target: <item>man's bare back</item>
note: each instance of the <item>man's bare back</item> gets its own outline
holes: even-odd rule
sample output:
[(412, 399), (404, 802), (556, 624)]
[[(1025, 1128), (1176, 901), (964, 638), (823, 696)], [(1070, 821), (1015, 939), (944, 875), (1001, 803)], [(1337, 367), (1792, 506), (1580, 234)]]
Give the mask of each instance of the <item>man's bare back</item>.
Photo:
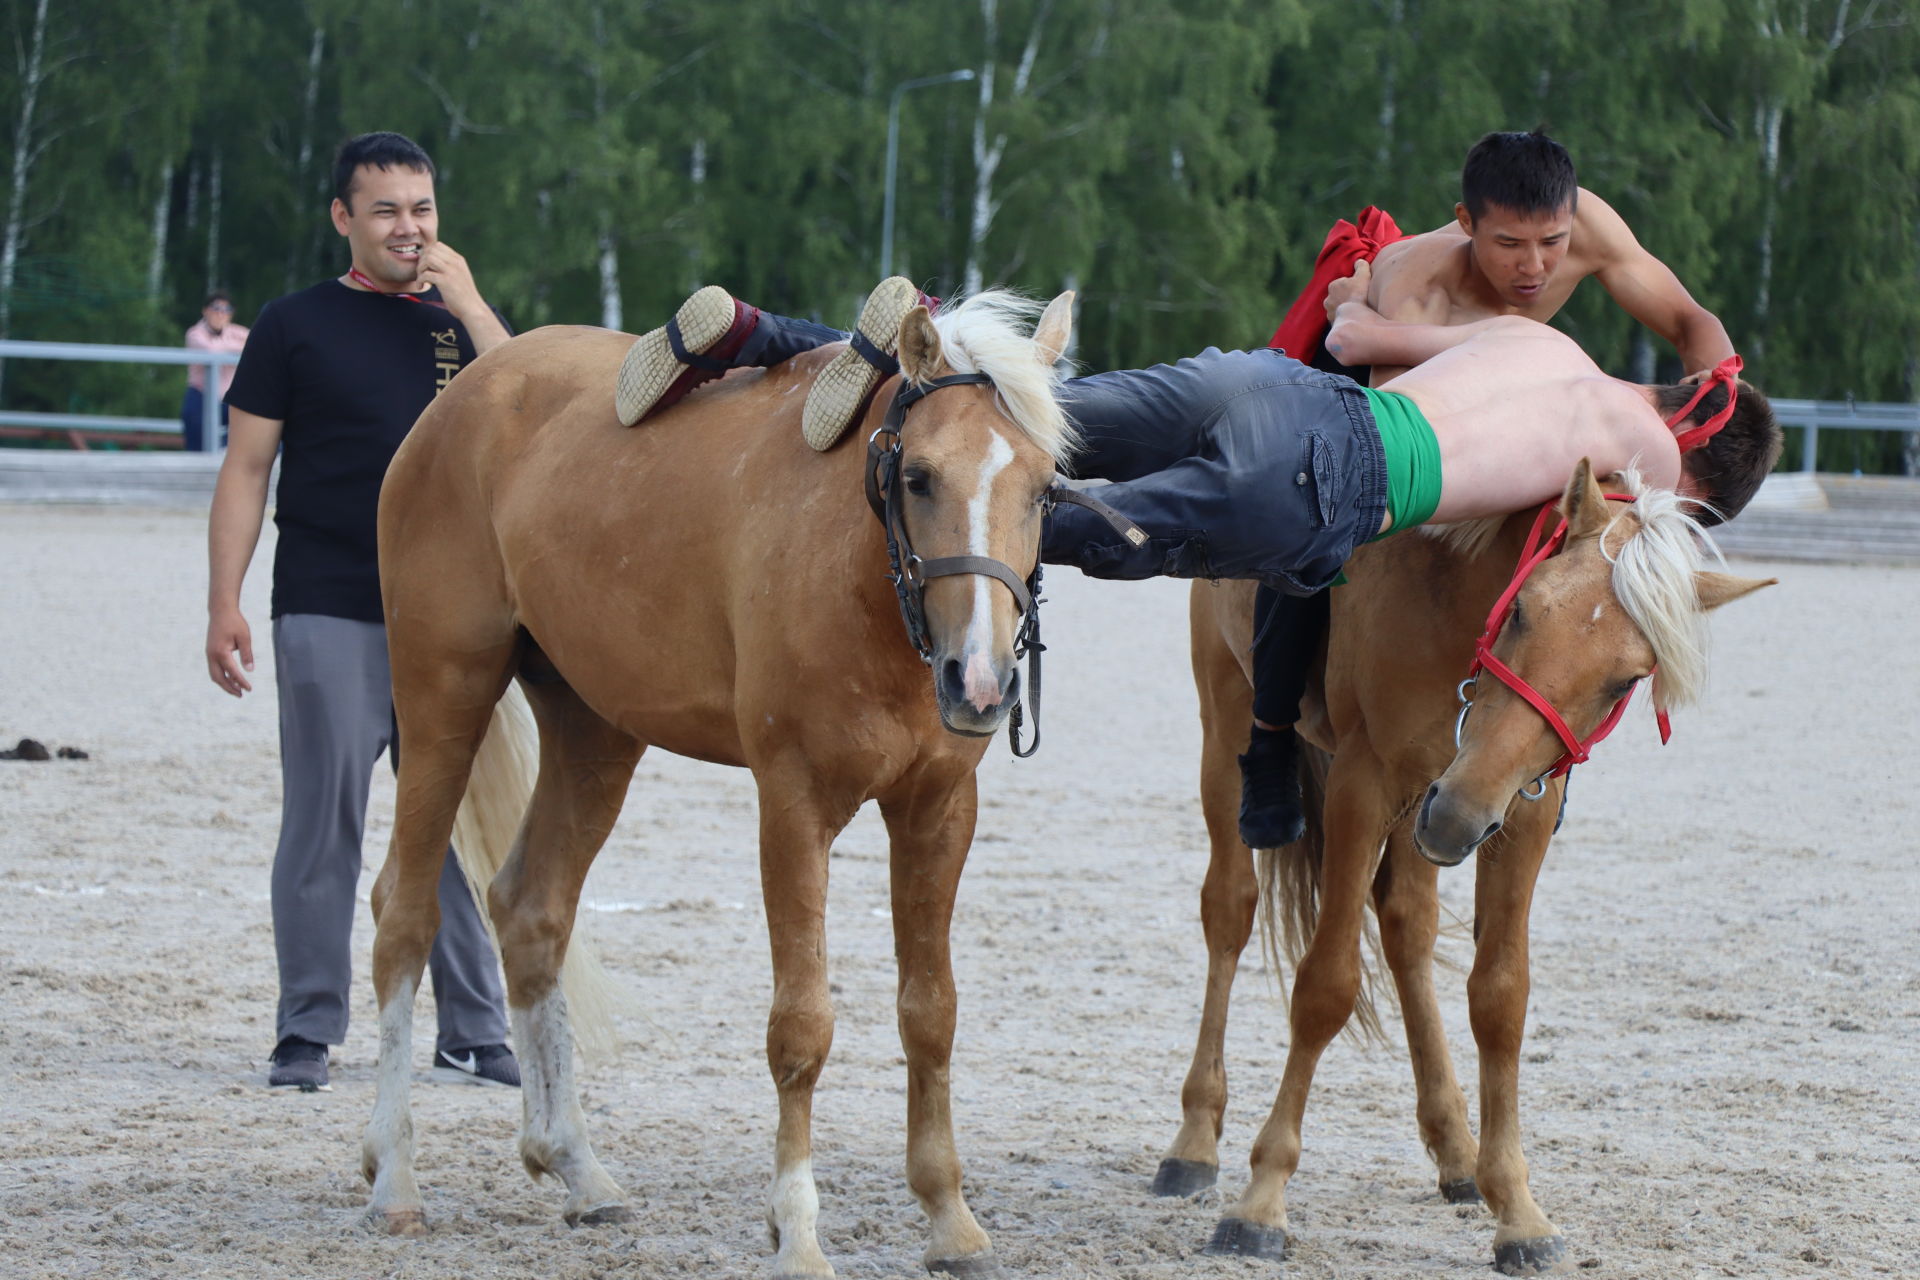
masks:
[(1505, 513), (1554, 498), (1583, 456), (1603, 475), (1636, 465), (1650, 483), (1672, 489), (1682, 482), (1678, 445), (1644, 388), (1607, 376), (1571, 338), (1532, 319), (1512, 315), (1453, 325), (1404, 323), (1386, 319), (1362, 300), (1368, 294), (1368, 272), (1363, 262), (1352, 278), (1334, 283), (1327, 299), (1335, 321), (1326, 345), (1336, 357), (1353, 348), (1376, 352), (1376, 361), (1408, 369), (1381, 388), (1410, 397), (1426, 417), (1440, 449), (1442, 489), (1432, 520), (1446, 522)]

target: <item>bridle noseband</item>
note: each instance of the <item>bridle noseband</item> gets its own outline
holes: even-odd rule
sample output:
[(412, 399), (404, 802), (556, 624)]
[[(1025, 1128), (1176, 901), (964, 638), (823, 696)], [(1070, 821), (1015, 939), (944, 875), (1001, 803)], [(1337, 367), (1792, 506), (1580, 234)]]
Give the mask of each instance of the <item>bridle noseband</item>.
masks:
[[(1474, 663), (1456, 691), (1461, 704), (1454, 731), (1456, 751), (1462, 748), (1464, 728), (1480, 672), (1488, 671), (1529, 704), (1546, 720), (1566, 748), (1554, 764), (1519, 791), (1521, 798), (1535, 802), (1544, 795), (1548, 779), (1564, 776), (1575, 764), (1587, 762), (1592, 748), (1611, 733), (1623, 716), (1634, 692), (1630, 689), (1585, 739), (1578, 738), (1549, 701), (1491, 651), (1511, 612), (1515, 600), (1533, 570), (1564, 547), (1570, 526), (1563, 516), (1552, 534), (1542, 539), (1547, 519), (1556, 508), (1549, 503), (1537, 514), (1511, 582), (1496, 601), (1476, 645)], [(1666, 711), (1656, 711), (1662, 743), (1669, 741), (1672, 729)], [(1632, 503), (1633, 496), (1607, 493), (1606, 500)]]

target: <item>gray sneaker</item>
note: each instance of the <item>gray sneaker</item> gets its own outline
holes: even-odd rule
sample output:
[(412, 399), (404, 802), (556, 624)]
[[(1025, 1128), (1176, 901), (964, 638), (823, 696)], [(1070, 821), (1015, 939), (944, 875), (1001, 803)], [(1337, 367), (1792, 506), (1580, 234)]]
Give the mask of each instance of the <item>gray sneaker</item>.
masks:
[(273, 1089), (297, 1089), (302, 1092), (331, 1091), (328, 1072), (328, 1046), (296, 1037), (288, 1037), (280, 1042), (272, 1054), (267, 1086)]
[(511, 1049), (502, 1043), (471, 1048), (451, 1053), (436, 1050), (429, 1078), (444, 1083), (459, 1083), (517, 1088), (522, 1084), (517, 1061)]
[(881, 281), (867, 298), (855, 327), (870, 350), (877, 353), (883, 364), (851, 345), (828, 362), (817, 376), (803, 408), (802, 433), (808, 445), (819, 452), (831, 448), (864, 409), (880, 381), (899, 370), (895, 356), (901, 324), (913, 307), (929, 301), (907, 278), (896, 276)]

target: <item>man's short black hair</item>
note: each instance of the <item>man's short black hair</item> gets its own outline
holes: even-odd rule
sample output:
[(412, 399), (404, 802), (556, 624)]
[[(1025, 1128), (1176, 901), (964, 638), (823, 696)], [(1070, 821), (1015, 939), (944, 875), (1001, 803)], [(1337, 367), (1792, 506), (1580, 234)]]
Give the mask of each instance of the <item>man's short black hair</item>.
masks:
[(351, 213), (352, 180), (357, 169), (363, 166), (380, 169), (403, 168), (433, 176), (435, 172), (434, 164), (423, 148), (400, 133), (382, 131), (358, 135), (342, 143), (335, 156), (333, 168), (334, 194)]
[(1578, 188), (1573, 162), (1566, 148), (1540, 130), (1528, 132), (1490, 132), (1481, 138), (1468, 153), (1462, 172), (1462, 202), (1471, 218), (1479, 220), (1490, 205), (1526, 214), (1545, 214), (1575, 207)]
[(213, 306), (216, 302), (226, 302), (230, 308), (233, 304), (230, 293), (220, 289), (215, 289), (208, 293), (203, 302), (202, 309)]
[[(1744, 510), (1776, 463), (1782, 449), (1783, 435), (1768, 399), (1747, 382), (1741, 380), (1730, 420), (1701, 446), (1682, 455), (1683, 470), (1699, 487), (1704, 508), (1696, 503), (1692, 512), (1703, 525), (1716, 525), (1732, 518)], [(1665, 419), (1677, 414), (1700, 389), (1693, 385), (1654, 386), (1655, 407)], [(1700, 425), (1725, 408), (1729, 392), (1724, 385), (1714, 385), (1688, 415), (1682, 428)]]

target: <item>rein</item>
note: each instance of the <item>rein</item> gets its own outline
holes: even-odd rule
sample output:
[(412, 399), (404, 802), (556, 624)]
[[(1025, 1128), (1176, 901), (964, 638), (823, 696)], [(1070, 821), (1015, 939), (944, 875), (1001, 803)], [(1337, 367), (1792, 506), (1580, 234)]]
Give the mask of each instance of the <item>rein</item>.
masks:
[[(1535, 568), (1564, 548), (1570, 524), (1563, 516), (1551, 535), (1543, 537), (1547, 520), (1556, 508), (1550, 503), (1540, 508), (1521, 553), (1514, 576), (1491, 609), (1484, 630), (1476, 643), (1474, 663), (1457, 691), (1461, 706), (1454, 730), (1456, 750), (1461, 748), (1465, 724), (1480, 671), (1488, 671), (1534, 708), (1554, 730), (1566, 749), (1553, 765), (1518, 792), (1522, 798), (1535, 802), (1544, 795), (1548, 779), (1566, 775), (1573, 765), (1588, 761), (1592, 747), (1609, 735), (1622, 718), (1632, 697), (1631, 689), (1584, 740), (1577, 737), (1549, 701), (1491, 651), (1512, 610), (1515, 599)], [(1670, 741), (1671, 727), (1666, 711), (1656, 712), (1662, 743)], [(1607, 500), (1632, 503), (1633, 496), (1607, 493)]]
[[(1009, 741), (1014, 757), (1025, 759), (1036, 753), (1040, 744), (1041, 660), (1045, 647), (1040, 641), (1039, 612), (1042, 569), (1037, 557), (1031, 576), (1023, 581), (1010, 566), (988, 557), (969, 555), (923, 559), (914, 552), (901, 508), (897, 485), (902, 454), (901, 434), (907, 410), (934, 391), (956, 385), (993, 385), (988, 374), (954, 374), (917, 385), (901, 379), (883, 421), (870, 438), (864, 475), (867, 500), (885, 533), (891, 580), (909, 638), (924, 664), (931, 666), (933, 658), (924, 605), (926, 583), (940, 577), (974, 573), (990, 577), (1009, 588), (1022, 614), (1014, 639), (1015, 660), (1028, 659), (1028, 677), (1022, 701), (1015, 703), (1008, 716)], [(1146, 541), (1148, 536), (1132, 522), (1096, 498), (1056, 483), (1043, 496), (1043, 520), (1057, 502), (1078, 505), (1097, 513), (1136, 546)], [(1021, 741), (1027, 703), (1031, 703), (1033, 738), (1023, 749)]]

